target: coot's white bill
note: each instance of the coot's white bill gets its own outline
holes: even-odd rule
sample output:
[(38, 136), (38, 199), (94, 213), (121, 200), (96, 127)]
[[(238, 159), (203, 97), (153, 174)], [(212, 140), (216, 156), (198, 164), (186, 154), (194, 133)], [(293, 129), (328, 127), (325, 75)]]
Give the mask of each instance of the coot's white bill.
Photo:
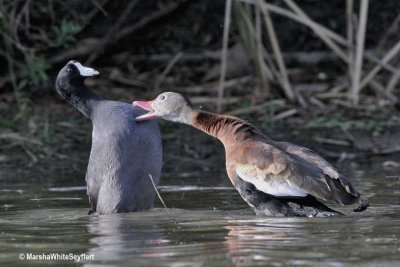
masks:
[(96, 70), (95, 69), (83, 66), (81, 63), (77, 62), (73, 62), (73, 63), (77, 68), (80, 73), (80, 75), (86, 77), (95, 76), (99, 74), (100, 73)]

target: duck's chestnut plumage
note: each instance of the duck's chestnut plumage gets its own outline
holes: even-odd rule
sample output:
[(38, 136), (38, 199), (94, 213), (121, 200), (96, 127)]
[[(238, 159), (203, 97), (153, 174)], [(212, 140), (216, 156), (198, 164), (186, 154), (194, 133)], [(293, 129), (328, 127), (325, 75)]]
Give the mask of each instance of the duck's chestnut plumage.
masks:
[[(147, 109), (150, 113), (137, 117), (138, 121), (160, 117), (168, 120), (186, 123), (219, 139), (224, 145), (226, 156), (226, 167), (229, 178), (242, 197), (254, 210), (258, 215), (275, 216), (332, 216), (341, 214), (320, 203), (317, 199), (340, 204), (352, 204), (360, 200), (360, 194), (352, 185), (350, 181), (319, 155), (304, 147), (285, 142), (277, 142), (264, 135), (261, 131), (251, 124), (236, 117), (211, 113), (197, 110), (187, 99), (176, 93), (167, 92), (160, 95), (154, 101), (133, 103)], [(364, 204), (356, 211), (365, 209), (368, 204)]]

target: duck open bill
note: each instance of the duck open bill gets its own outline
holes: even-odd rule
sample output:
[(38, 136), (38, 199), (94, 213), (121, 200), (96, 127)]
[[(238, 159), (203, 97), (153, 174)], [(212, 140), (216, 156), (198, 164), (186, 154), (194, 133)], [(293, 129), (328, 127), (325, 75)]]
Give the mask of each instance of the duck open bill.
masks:
[(135, 121), (142, 121), (156, 119), (159, 117), (155, 115), (155, 112), (152, 106), (152, 102), (154, 101), (134, 101), (132, 104), (146, 110), (146, 111), (150, 111), (148, 113), (141, 115), (135, 118)]

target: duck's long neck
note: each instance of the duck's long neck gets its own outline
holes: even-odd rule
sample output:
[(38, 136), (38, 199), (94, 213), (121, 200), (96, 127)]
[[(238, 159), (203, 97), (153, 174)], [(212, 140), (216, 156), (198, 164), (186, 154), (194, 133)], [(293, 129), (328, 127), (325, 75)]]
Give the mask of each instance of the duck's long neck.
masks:
[(243, 141), (256, 135), (261, 135), (258, 129), (249, 123), (238, 118), (225, 115), (221, 115), (197, 110), (192, 110), (192, 116), (191, 125), (196, 128), (203, 131), (208, 134), (217, 138), (225, 145), (239, 141)]
[(69, 88), (62, 88), (57, 85), (57, 90), (61, 97), (66, 100), (83, 114), (87, 117), (91, 119), (92, 117), (93, 110), (97, 104), (102, 98), (97, 95), (87, 88), (82, 82), (78, 84), (72, 85), (71, 84), (63, 85), (65, 87), (71, 87)]

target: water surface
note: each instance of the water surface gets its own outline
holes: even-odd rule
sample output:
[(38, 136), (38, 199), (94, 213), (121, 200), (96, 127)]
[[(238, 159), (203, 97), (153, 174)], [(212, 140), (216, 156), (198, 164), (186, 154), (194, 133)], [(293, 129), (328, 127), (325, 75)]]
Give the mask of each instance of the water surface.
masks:
[[(143, 212), (103, 216), (87, 215), (88, 207), (83, 178), (42, 177), (38, 178), (10, 176), (1, 180), (0, 195), (0, 266), (16, 266), (26, 262), (69, 265), (174, 266), (331, 266), (400, 266), (400, 178), (393, 173), (377, 172), (368, 173), (362, 178), (351, 179), (354, 184), (371, 201), (371, 207), (363, 213), (352, 213), (351, 207), (331, 206), (347, 214), (344, 218), (259, 218), (245, 205), (226, 179), (217, 174), (208, 174), (203, 177), (190, 177), (182, 179), (167, 177), (163, 179), (160, 192), (169, 210), (164, 209), (158, 200), (154, 210)], [(19, 258), (21, 253), (43, 254), (54, 253), (93, 255), (94, 259), (82, 262), (70, 261), (35, 261)]]

